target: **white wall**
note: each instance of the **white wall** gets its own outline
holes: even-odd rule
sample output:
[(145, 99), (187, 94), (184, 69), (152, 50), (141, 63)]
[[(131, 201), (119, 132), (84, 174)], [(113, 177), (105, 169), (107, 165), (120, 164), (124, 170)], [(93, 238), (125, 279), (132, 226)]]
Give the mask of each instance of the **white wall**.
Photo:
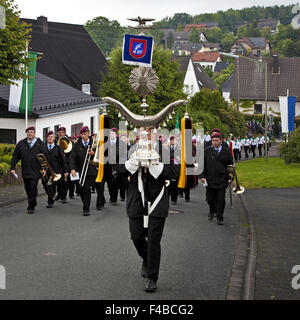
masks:
[[(25, 119), (20, 119), (4, 118), (0, 118), (0, 129), (16, 129), (17, 131), (16, 138), (17, 142), (18, 142), (26, 137), (25, 129), (26, 131), (25, 124)], [(33, 120), (29, 119), (28, 122), (28, 126), (34, 126), (36, 125), (36, 121), (34, 118)]]
[[(99, 132), (99, 106), (95, 106), (86, 109), (74, 111), (70, 111), (70, 112), (46, 116), (46, 117), (34, 119), (29, 119), (28, 126), (36, 126), (36, 136), (43, 139), (43, 128), (50, 128), (49, 131), (54, 131), (54, 126), (59, 125), (65, 127), (67, 131), (67, 135), (71, 135), (71, 126), (78, 123), (83, 123), (83, 126), (88, 126), (90, 129), (90, 118), (94, 116), (94, 132)], [(18, 142), (26, 137), (25, 128), (25, 119), (10, 119), (0, 118), (0, 129), (17, 129), (17, 142)]]
[(185, 77), (184, 82), (184, 89), (185, 93), (189, 95), (189, 97), (191, 97), (198, 92), (199, 92), (199, 88), (192, 61), (192, 59), (190, 59), (189, 63)]
[[(274, 114), (272, 115), (277, 116), (279, 115), (275, 113), (280, 113), (280, 108), (279, 101), (268, 101), (267, 103), (268, 115)], [(296, 102), (296, 109), (295, 116), (298, 117), (300, 116), (300, 102)], [(261, 104), (262, 106), (262, 113), (265, 114), (265, 101), (256, 101), (256, 104)], [(246, 114), (253, 114), (254, 110), (254, 106), (251, 111), (246, 112)], [(240, 108), (240, 111), (242, 111), (242, 108)]]
[(90, 118), (93, 117), (95, 118), (94, 123), (94, 131), (97, 132), (99, 131), (99, 120), (98, 122), (99, 114), (99, 106), (96, 106), (89, 109), (82, 110), (78, 111), (71, 111), (67, 113), (59, 114), (42, 118), (38, 118), (36, 122), (36, 133), (38, 137), (43, 138), (43, 129), (49, 127), (53, 132), (55, 126), (58, 125), (65, 127), (67, 135), (71, 135), (71, 126), (78, 123), (83, 123), (83, 126), (88, 126), (90, 129)]
[(232, 104), (232, 100), (230, 98), (230, 92), (224, 92), (223, 90), (223, 98), (230, 104)]

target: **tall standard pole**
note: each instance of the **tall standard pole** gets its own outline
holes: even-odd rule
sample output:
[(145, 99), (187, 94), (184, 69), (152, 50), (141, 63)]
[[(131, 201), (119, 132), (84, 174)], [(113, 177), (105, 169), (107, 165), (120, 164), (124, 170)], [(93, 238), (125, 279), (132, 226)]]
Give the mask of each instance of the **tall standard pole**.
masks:
[(237, 111), (239, 111), (240, 97), (240, 58), (238, 55), (237, 62), (237, 74), (238, 86), (237, 101)]
[(267, 162), (268, 158), (268, 143), (267, 139), (268, 121), (268, 117), (267, 100), (268, 89), (267, 86), (268, 82), (267, 75), (267, 60), (264, 64), (265, 74), (265, 159)]
[[(25, 129), (29, 128), (28, 127), (28, 66), (25, 66), (26, 70), (25, 88), (25, 119)], [(28, 43), (26, 40), (26, 58), (28, 58)]]

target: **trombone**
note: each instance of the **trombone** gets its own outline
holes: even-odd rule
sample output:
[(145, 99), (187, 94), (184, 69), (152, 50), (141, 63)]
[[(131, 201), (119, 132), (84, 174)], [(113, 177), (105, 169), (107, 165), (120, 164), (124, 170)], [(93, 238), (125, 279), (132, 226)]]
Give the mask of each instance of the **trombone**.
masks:
[(91, 161), (91, 157), (93, 157), (88, 153), (91, 151), (96, 151), (98, 142), (97, 136), (95, 133), (92, 138), (92, 145), (89, 145), (87, 150), (80, 178), (79, 182), (79, 186), (82, 187), (84, 186), (88, 170), (89, 166), (89, 164), (95, 164), (95, 162)]
[(232, 189), (235, 194), (241, 194), (245, 192), (245, 188), (240, 185), (237, 177), (236, 170), (236, 166), (234, 165), (228, 165), (227, 169), (229, 176), (232, 179), (230, 180), (235, 180), (235, 187)]

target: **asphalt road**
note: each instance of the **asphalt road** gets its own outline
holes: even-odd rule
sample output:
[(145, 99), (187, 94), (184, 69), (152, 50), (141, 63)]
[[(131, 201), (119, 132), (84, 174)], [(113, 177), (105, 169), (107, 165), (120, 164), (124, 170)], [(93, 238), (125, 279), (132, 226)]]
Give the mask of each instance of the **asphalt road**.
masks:
[(111, 300), (184, 299), (189, 300), (224, 299), (234, 258), (237, 237), (239, 229), (237, 212), (227, 207), (225, 214), (225, 226), (219, 226), (214, 222), (209, 222), (207, 218), (208, 207), (204, 199), (204, 188), (201, 186), (192, 192), (192, 202), (186, 203), (180, 198), (177, 206), (172, 206), (171, 209), (183, 210), (184, 214), (171, 214), (167, 220), (162, 242), (162, 256), (160, 278), (158, 284), (158, 291), (154, 294), (144, 293), (145, 279), (140, 277), (141, 262), (130, 239), (128, 228), (128, 219), (125, 213), (125, 203), (119, 202), (115, 208), (107, 204), (103, 211), (92, 210), (95, 206), (95, 195), (93, 195), (91, 217), (82, 217), (81, 212), (82, 205), (78, 197), (67, 204), (57, 203), (53, 209), (46, 209), (46, 198), (43, 196), (38, 199), (39, 203), (35, 215), (25, 215), (26, 203), (22, 202), (0, 209), (0, 264), (6, 268), (6, 290), (0, 290), (0, 300), (13, 299), (104, 299)]

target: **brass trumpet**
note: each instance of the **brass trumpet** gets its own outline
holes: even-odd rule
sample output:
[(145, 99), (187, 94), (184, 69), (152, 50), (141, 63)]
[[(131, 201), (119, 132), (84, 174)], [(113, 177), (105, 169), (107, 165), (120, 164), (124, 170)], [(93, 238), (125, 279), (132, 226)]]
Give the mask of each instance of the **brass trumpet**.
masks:
[(67, 137), (62, 137), (58, 139), (57, 145), (59, 145), (64, 151), (64, 153), (70, 153), (72, 149), (72, 141)]
[(245, 192), (245, 188), (240, 185), (238, 180), (236, 172), (236, 168), (235, 165), (229, 165), (227, 168), (228, 173), (230, 178), (235, 181), (235, 187), (233, 188), (233, 192), (236, 194), (241, 194)]

